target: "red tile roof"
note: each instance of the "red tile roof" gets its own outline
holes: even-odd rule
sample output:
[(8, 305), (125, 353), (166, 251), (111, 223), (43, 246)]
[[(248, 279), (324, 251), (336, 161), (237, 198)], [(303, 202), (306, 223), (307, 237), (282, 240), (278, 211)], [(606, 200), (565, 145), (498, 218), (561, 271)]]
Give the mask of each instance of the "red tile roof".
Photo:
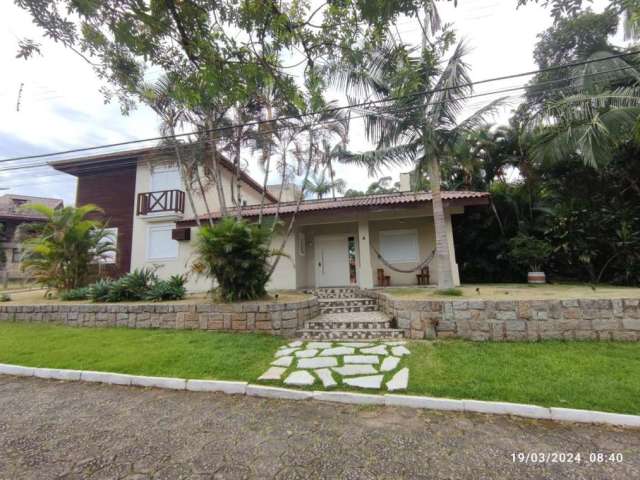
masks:
[[(405, 192), (399, 193), (353, 197), (345, 197), (316, 200), (306, 200), (301, 203), (298, 214), (348, 208), (357, 209), (366, 209), (378, 207), (402, 206), (418, 206), (432, 201), (432, 192), (421, 192), (415, 193)], [(460, 205), (479, 205), (488, 204), (489, 198), (489, 192), (459, 191), (442, 191), (442, 201), (454, 201)], [(242, 216), (247, 217), (254, 217), (259, 215), (260, 205), (251, 205), (242, 208)], [(296, 212), (296, 202), (280, 203), (279, 215)], [(263, 210), (263, 215), (272, 215), (276, 213), (277, 205), (266, 205)], [(222, 218), (220, 212), (212, 212), (212, 219)], [(195, 219), (189, 219), (178, 223), (185, 224), (193, 224)], [(234, 208), (227, 213), (232, 216), (235, 212)], [(202, 215), (200, 219), (206, 219), (207, 215)]]
[(15, 194), (5, 194), (0, 197), (0, 219), (7, 219), (27, 221), (44, 220), (44, 215), (29, 209), (25, 207), (30, 204), (43, 204), (52, 208), (58, 208), (63, 206), (63, 200), (46, 197), (38, 197)]

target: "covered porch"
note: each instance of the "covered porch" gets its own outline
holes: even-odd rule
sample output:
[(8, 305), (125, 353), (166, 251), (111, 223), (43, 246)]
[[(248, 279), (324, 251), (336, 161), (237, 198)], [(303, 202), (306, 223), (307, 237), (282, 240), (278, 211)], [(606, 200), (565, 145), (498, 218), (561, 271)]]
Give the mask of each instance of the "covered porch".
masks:
[[(390, 211), (335, 212), (318, 216), (304, 215), (297, 223), (295, 234), (295, 267), (296, 288), (301, 289), (328, 287), (356, 286), (365, 289), (386, 286), (400, 286), (437, 284), (438, 273), (435, 261), (431, 261), (435, 247), (435, 232), (431, 207), (417, 209), (396, 208)], [(459, 278), (452, 232), (451, 215), (464, 212), (464, 207), (452, 207), (446, 212), (446, 230), (452, 270), (455, 284), (459, 284)]]

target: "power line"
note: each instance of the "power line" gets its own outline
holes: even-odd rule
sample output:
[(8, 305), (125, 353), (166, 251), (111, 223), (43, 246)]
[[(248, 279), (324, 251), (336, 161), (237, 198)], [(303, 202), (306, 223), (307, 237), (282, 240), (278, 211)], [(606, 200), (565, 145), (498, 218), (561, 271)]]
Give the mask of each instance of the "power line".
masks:
[(524, 72), (489, 78), (473, 82), (468, 82), (452, 87), (445, 87), (421, 91), (412, 94), (367, 101), (356, 104), (319, 110), (301, 114), (280, 117), (270, 120), (260, 120), (231, 125), (226, 127), (219, 127), (177, 134), (170, 136), (161, 136), (120, 142), (90, 147), (85, 147), (50, 153), (16, 157), (0, 160), (0, 162), (7, 162), (50, 157), (73, 153), (78, 153), (102, 149), (135, 144), (150, 141), (167, 140), (173, 138), (181, 138), (186, 136), (207, 133), (224, 132), (232, 129), (253, 126), (287, 120), (295, 120), (325, 113), (331, 113), (355, 108), (368, 107), (375, 105), (413, 97), (442, 92), (454, 89), (466, 88), (488, 83), (507, 80), (532, 75), (590, 64), (616, 58), (620, 58), (640, 53), (640, 49), (628, 52), (594, 59), (575, 62)]
[[(350, 118), (354, 120), (374, 116), (378, 114), (383, 115), (391, 115), (424, 108), (427, 106), (441, 104), (447, 101), (443, 101), (433, 102), (378, 112), (369, 112), (362, 115)], [(562, 82), (566, 83), (572, 80), (632, 69), (632, 65), (613, 69), (600, 71), (573, 77), (544, 81), (536, 85), (537, 87), (554, 84)], [(513, 92), (524, 89), (527, 85), (515, 86), (466, 96), (462, 96), (453, 100), (460, 100), (490, 96)], [(36, 162), (25, 165), (14, 165), (0, 169), (0, 172), (45, 167), (50, 165), (46, 162)], [(162, 150), (167, 150), (168, 152), (161, 151), (146, 155), (145, 159), (149, 161), (158, 158), (166, 158), (167, 154), (171, 155), (174, 148), (173, 144), (158, 148)], [(212, 144), (225, 136), (220, 136), (212, 139), (196, 140), (187, 144), (190, 147), (198, 145), (203, 145)], [(545, 88), (538, 88), (538, 93), (557, 91), (564, 91), (572, 86), (563, 86), (565, 87)], [(85, 166), (77, 169), (77, 173), (85, 173), (91, 170), (99, 170), (104, 167), (92, 165), (93, 166)], [(276, 128), (268, 132), (258, 132), (254, 134), (260, 136), (264, 135), (268, 136), (281, 129), (290, 128), (285, 125)], [(124, 166), (137, 163), (137, 160), (133, 160), (120, 164)], [(467, 108), (482, 104), (480, 102), (464, 105)], [(336, 123), (340, 120), (329, 120), (322, 123), (325, 124)], [(507, 97), (517, 97), (522, 95), (511, 95)]]

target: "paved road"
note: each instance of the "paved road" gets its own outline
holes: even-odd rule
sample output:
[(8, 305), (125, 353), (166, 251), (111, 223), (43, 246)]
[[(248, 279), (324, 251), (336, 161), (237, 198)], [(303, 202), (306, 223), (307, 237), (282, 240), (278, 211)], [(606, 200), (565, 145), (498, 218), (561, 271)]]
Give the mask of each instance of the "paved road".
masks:
[[(244, 397), (169, 391), (8, 377), (0, 377), (0, 479), (244, 479), (303, 479), (314, 478), (341, 479), (441, 479), (563, 478), (614, 479), (640, 478), (640, 431), (525, 420), (505, 417), (420, 411), (409, 409), (352, 406), (314, 402), (279, 401)], [(525, 465), (512, 462), (513, 452), (581, 452), (582, 464)], [(620, 465), (588, 463), (589, 452), (621, 452), (625, 459)]]

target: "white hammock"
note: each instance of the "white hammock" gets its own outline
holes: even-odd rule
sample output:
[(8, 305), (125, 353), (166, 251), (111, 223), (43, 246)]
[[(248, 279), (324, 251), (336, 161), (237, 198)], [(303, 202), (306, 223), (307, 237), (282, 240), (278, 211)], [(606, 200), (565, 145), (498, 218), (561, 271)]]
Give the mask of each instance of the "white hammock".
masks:
[(429, 265), (435, 256), (436, 251), (435, 249), (419, 264), (415, 268), (407, 270), (401, 269), (395, 267), (387, 261), (373, 245), (370, 245), (377, 257), (384, 265), (390, 269), (400, 273), (413, 273), (422, 270), (425, 266)]

